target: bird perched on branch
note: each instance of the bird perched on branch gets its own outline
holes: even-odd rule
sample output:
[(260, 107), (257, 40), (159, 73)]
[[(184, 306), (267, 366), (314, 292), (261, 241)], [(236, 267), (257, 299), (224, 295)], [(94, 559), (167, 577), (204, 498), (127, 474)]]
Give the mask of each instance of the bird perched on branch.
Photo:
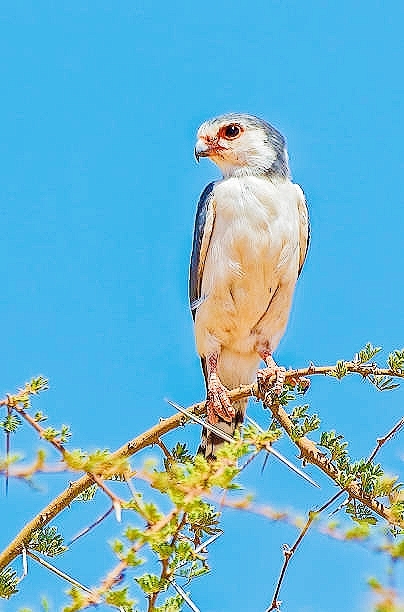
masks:
[[(259, 372), (260, 376), (276, 376), (275, 393), (282, 389), (285, 371), (274, 362), (273, 354), (286, 328), (296, 282), (304, 262), (308, 246), (309, 234), (308, 212), (302, 189), (291, 181), (285, 140), (277, 130), (264, 121), (252, 115), (231, 113), (207, 121), (198, 129), (195, 156), (198, 162), (201, 157), (209, 157), (222, 171), (222, 179), (212, 182), (204, 189), (197, 207), (190, 270), (190, 303), (195, 325), (196, 346), (201, 359), (207, 390), (207, 417), (209, 422), (231, 436), (243, 421), (247, 400), (230, 403), (228, 389), (254, 382), (261, 359), (269, 370)], [(215, 458), (217, 446), (224, 442), (217, 434), (204, 429), (199, 451), (207, 458)]]

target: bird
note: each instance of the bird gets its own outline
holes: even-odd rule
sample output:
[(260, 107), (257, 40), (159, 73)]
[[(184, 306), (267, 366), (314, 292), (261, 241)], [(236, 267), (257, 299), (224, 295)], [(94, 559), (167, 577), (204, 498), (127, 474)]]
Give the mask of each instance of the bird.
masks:
[[(229, 436), (233, 436), (244, 420), (247, 399), (230, 402), (228, 391), (242, 384), (251, 384), (257, 376), (276, 377), (274, 391), (280, 394), (285, 377), (285, 368), (276, 365), (273, 355), (287, 326), (295, 286), (306, 258), (310, 232), (307, 204), (302, 188), (292, 182), (285, 139), (280, 132), (264, 120), (253, 115), (240, 113), (228, 113), (206, 121), (198, 129), (194, 154), (197, 161), (205, 157), (216, 163), (223, 177), (208, 184), (202, 192), (196, 210), (189, 278), (189, 301), (194, 324), (196, 348), (201, 360), (207, 395), (207, 421)], [(223, 439), (212, 430), (204, 428), (198, 452), (213, 461)], [(262, 360), (268, 369), (258, 369)]]

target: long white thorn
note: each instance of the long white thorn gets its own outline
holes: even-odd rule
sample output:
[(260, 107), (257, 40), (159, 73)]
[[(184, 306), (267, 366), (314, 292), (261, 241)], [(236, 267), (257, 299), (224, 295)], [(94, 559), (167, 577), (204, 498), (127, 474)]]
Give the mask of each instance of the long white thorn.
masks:
[(169, 580), (171, 584), (191, 609), (194, 612), (200, 612), (200, 610), (189, 597), (185, 591), (183, 590), (181, 586), (176, 583), (174, 579), (170, 578), (169, 579)]
[[(272, 454), (287, 466), (293, 471), (306, 480), (315, 487), (320, 488), (320, 485), (313, 480), (306, 474), (275, 449), (274, 449), (269, 442), (265, 447), (268, 452)], [(264, 433), (264, 429), (250, 417), (248, 416), (245, 418), (262, 433)]]
[[(190, 412), (183, 407), (167, 399), (166, 401), (176, 409), (185, 415), (190, 419), (196, 422), (211, 431), (216, 435), (228, 442), (233, 442), (233, 438), (215, 426), (209, 423), (200, 417)], [(313, 480), (301, 470), (281, 454), (273, 448), (271, 444), (267, 443), (265, 448), (269, 453), (273, 454), (276, 458), (282, 462), (293, 471), (312, 485), (318, 488), (321, 486)], [(248, 417), (246, 418), (262, 432), (264, 431), (257, 423)]]

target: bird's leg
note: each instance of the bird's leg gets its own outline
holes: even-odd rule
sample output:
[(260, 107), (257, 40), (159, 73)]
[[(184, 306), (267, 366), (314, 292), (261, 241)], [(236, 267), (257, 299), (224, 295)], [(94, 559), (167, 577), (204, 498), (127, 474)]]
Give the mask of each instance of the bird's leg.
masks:
[(218, 353), (211, 353), (206, 357), (207, 371), (207, 414), (208, 422), (212, 424), (216, 424), (219, 417), (227, 422), (231, 422), (235, 417), (235, 411), (228, 396), (228, 390), (221, 382), (217, 374)]
[(257, 375), (258, 384), (261, 386), (266, 385), (271, 378), (275, 375), (275, 381), (272, 387), (273, 394), (279, 395), (282, 391), (285, 379), (286, 372), (285, 368), (277, 365), (272, 356), (272, 352), (268, 350), (264, 350), (259, 352), (259, 354), (262, 360), (265, 361), (267, 368), (258, 370)]

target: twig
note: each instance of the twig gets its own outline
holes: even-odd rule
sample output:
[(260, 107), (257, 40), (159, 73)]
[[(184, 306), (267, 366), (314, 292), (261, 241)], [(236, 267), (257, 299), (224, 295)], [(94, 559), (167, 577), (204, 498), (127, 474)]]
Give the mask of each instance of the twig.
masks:
[[(11, 403), (11, 407), (25, 420), (35, 429), (41, 438), (46, 440), (57, 450), (64, 456), (66, 451), (64, 447), (60, 441), (56, 438), (50, 438), (50, 439), (45, 436), (45, 429), (28, 413), (16, 403)], [(10, 396), (10, 402), (12, 399)]]
[[(162, 558), (161, 561), (162, 568), (161, 570), (159, 584), (164, 585), (165, 580), (171, 581), (172, 576), (169, 570), (169, 565), (168, 558)], [(178, 522), (176, 529), (170, 541), (170, 547), (173, 547), (176, 541), (181, 530), (185, 524), (187, 519), (187, 515), (185, 511), (181, 518)], [(160, 590), (155, 592), (149, 596), (148, 612), (153, 612), (155, 608), (155, 604), (158, 597), (161, 591)]]
[[(274, 610), (279, 610), (280, 603), (278, 600), (279, 593), (282, 585), (287, 568), (293, 555), (296, 551), (312, 524), (315, 518), (318, 516), (347, 491), (345, 489), (341, 489), (325, 503), (322, 507), (317, 510), (310, 510), (308, 514), (308, 518), (306, 522), (292, 547), (284, 549), (284, 560), (270, 607), (265, 612), (270, 612)], [(366, 462), (371, 463), (383, 445), (395, 435), (404, 425), (404, 416), (381, 438), (377, 438), (377, 444), (369, 456)]]
[(102, 489), (111, 500), (113, 504), (119, 503), (117, 504), (122, 505), (123, 501), (123, 500), (116, 495), (103, 481), (102, 478), (97, 475), (91, 472), (91, 476), (94, 482), (95, 483)]
[(161, 449), (163, 453), (167, 459), (171, 460), (173, 459), (172, 455), (165, 444), (164, 443), (161, 439), (157, 439), (156, 443)]
[[(8, 470), (8, 474), (9, 478), (28, 479), (35, 474), (42, 473), (50, 474), (54, 473), (67, 472), (72, 472), (74, 471), (63, 462), (55, 464), (47, 464), (40, 462), (36, 461), (32, 463), (33, 464), (18, 467), (14, 467)], [(8, 469), (0, 469), (0, 475), (4, 474), (5, 477)]]
[(76, 541), (88, 533), (97, 526), (114, 511), (114, 507), (112, 505), (108, 510), (99, 517), (90, 525), (86, 527), (73, 537), (66, 545), (69, 547)]
[(278, 610), (281, 602), (277, 600), (284, 578), (287, 568), (292, 557), (298, 547), (306, 534), (315, 518), (334, 502), (339, 497), (342, 492), (340, 491), (330, 499), (317, 511), (309, 511), (308, 519), (296, 540), (291, 548), (287, 547), (284, 547), (284, 560), (278, 580), (270, 607), (265, 612), (270, 612), (274, 610)]
[(392, 438), (393, 438), (396, 433), (404, 426), (404, 417), (398, 421), (385, 436), (377, 439), (377, 443), (375, 447), (367, 460), (369, 463), (373, 461), (374, 458), (384, 444)]

